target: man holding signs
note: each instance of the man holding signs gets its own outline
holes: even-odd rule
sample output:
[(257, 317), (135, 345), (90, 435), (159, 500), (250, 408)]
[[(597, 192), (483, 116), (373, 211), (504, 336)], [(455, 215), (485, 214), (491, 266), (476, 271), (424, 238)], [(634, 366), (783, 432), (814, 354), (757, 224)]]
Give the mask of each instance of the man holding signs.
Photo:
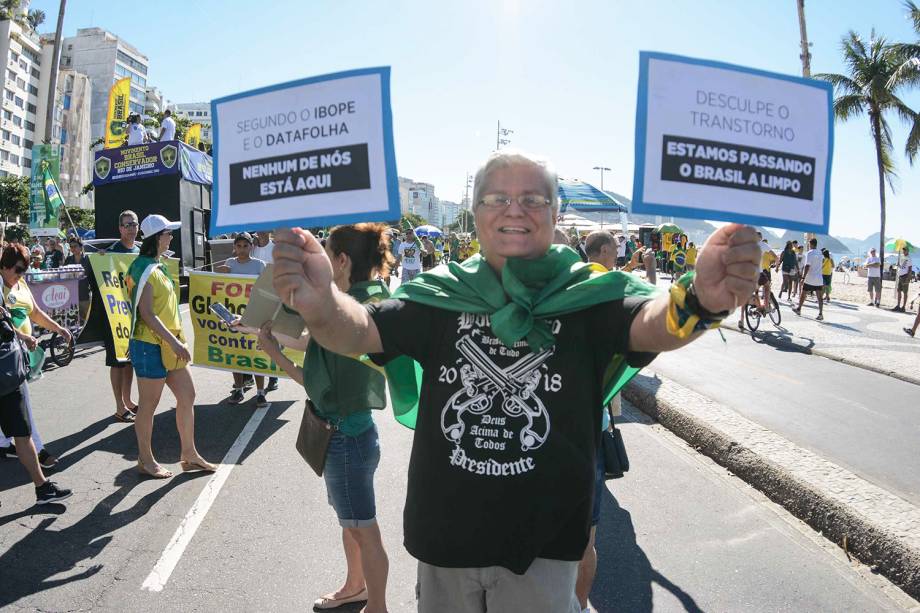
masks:
[[(393, 299), (365, 307), (335, 287), (329, 258), (316, 239), (303, 229), (281, 230), (276, 235), (274, 281), (276, 292), (301, 314), (314, 340), (329, 350), (346, 355), (368, 355), (387, 368), (399, 419), (407, 424), (417, 418), (404, 519), (406, 548), (419, 560), (420, 611), (484, 611), (486, 602), (490, 610), (579, 610), (574, 594), (577, 564), (588, 541), (595, 461), (603, 403), (658, 352), (680, 348), (717, 323), (753, 292), (761, 254), (753, 229), (731, 224), (716, 230), (698, 255), (696, 277), (686, 275), (668, 294), (653, 298), (653, 288), (618, 272), (598, 273), (565, 247), (551, 246), (558, 207), (555, 173), (543, 162), (505, 149), (492, 155), (476, 175), (473, 201), (482, 254), (423, 274), (398, 290)], [(419, 390), (413, 377), (417, 370), (395, 367), (414, 360), (424, 369)], [(553, 285), (555, 292), (539, 291)]]

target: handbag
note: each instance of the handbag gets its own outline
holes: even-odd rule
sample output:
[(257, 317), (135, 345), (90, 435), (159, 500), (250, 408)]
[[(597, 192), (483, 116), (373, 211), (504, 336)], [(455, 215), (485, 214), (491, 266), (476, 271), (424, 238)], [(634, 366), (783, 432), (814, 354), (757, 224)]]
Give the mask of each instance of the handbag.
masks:
[(6, 309), (0, 308), (0, 396), (4, 396), (17, 390), (27, 380), (29, 373), (29, 366), (27, 356), (27, 351), (16, 332), (9, 313)]
[(323, 474), (327, 451), (331, 437), (338, 428), (326, 420), (317, 415), (313, 401), (306, 399), (304, 413), (295, 445), (298, 452), (319, 477)]
[[(163, 339), (159, 335), (154, 334), (161, 351), (161, 360), (164, 366), (167, 371), (179, 370), (186, 367), (188, 362), (179, 358), (173, 349), (171, 344)], [(182, 331), (174, 333), (176, 337), (180, 342), (185, 343), (185, 340)]]
[(604, 455), (605, 480), (618, 478), (622, 478), (629, 469), (629, 462), (621, 432), (616, 428), (613, 415), (611, 413), (610, 420), (610, 429), (606, 430), (602, 433), (602, 451)]

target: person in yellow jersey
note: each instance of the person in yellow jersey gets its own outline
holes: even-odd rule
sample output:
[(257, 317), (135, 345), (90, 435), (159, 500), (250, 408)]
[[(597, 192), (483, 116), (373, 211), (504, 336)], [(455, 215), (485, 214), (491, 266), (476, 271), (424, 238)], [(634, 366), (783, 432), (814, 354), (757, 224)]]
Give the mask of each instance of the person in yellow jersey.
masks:
[(135, 423), (135, 429), (138, 445), (138, 471), (154, 478), (170, 478), (173, 473), (157, 463), (153, 453), (151, 441), (154, 414), (165, 385), (169, 387), (176, 399), (176, 421), (181, 443), (180, 462), (183, 471), (197, 470), (215, 471), (217, 467), (203, 459), (196, 449), (194, 438), (194, 411), (195, 389), (187, 364), (192, 358), (182, 336), (178, 290), (170, 278), (165, 265), (160, 259), (171, 243), (173, 231), (181, 227), (181, 222), (171, 222), (161, 215), (154, 214), (146, 217), (139, 226), (144, 237), (139, 256), (130, 266), (126, 282), (134, 309), (133, 328), (129, 343), (129, 353), (137, 377), (140, 398)]
[(477, 238), (476, 232), (472, 231), (470, 235), (469, 252), (470, 257), (480, 253), (480, 244)]
[[(760, 293), (756, 292), (752, 298), (757, 307), (765, 314), (770, 307), (770, 297), (772, 276), (770, 271), (776, 265), (778, 258), (760, 232), (756, 232), (759, 239), (759, 244), (761, 251), (761, 270), (758, 281), (758, 285), (763, 289)], [(739, 310), (739, 317), (738, 328), (744, 329), (744, 308)]]
[(695, 267), (698, 250), (694, 243), (690, 242), (688, 245), (686, 253), (686, 270), (690, 271), (694, 270)]
[(835, 263), (831, 256), (829, 251), (826, 248), (822, 250), (823, 261), (822, 259), (822, 273), (824, 292), (824, 298), (825, 302), (829, 302), (830, 298), (832, 280)]

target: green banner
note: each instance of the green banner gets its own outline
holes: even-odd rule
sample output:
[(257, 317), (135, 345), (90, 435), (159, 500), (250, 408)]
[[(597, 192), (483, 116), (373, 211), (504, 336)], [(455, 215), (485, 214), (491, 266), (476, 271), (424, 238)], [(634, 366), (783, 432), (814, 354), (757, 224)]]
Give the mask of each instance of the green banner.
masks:
[(61, 230), (58, 215), (61, 211), (46, 206), (46, 196), (44, 170), (48, 169), (54, 182), (59, 184), (60, 164), (59, 145), (36, 144), (32, 150), (32, 158), (30, 192), (30, 215), (29, 226), (32, 236), (57, 236)]

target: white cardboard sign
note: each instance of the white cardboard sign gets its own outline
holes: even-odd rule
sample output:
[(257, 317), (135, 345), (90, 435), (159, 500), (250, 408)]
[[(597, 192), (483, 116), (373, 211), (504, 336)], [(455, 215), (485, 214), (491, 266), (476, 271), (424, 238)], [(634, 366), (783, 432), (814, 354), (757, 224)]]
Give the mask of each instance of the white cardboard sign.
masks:
[(395, 220), (400, 218), (398, 184), (394, 151), (389, 90), (389, 67), (363, 69), (309, 78), (237, 94), (212, 101), (214, 170), (211, 224), (211, 236), (230, 231), (259, 230), (297, 226), (308, 227), (367, 221)]
[(829, 190), (833, 142), (833, 91), (829, 83), (721, 63), (653, 52), (641, 52), (637, 110), (634, 185), (632, 211), (636, 213), (730, 221), (827, 234), (830, 208)]

